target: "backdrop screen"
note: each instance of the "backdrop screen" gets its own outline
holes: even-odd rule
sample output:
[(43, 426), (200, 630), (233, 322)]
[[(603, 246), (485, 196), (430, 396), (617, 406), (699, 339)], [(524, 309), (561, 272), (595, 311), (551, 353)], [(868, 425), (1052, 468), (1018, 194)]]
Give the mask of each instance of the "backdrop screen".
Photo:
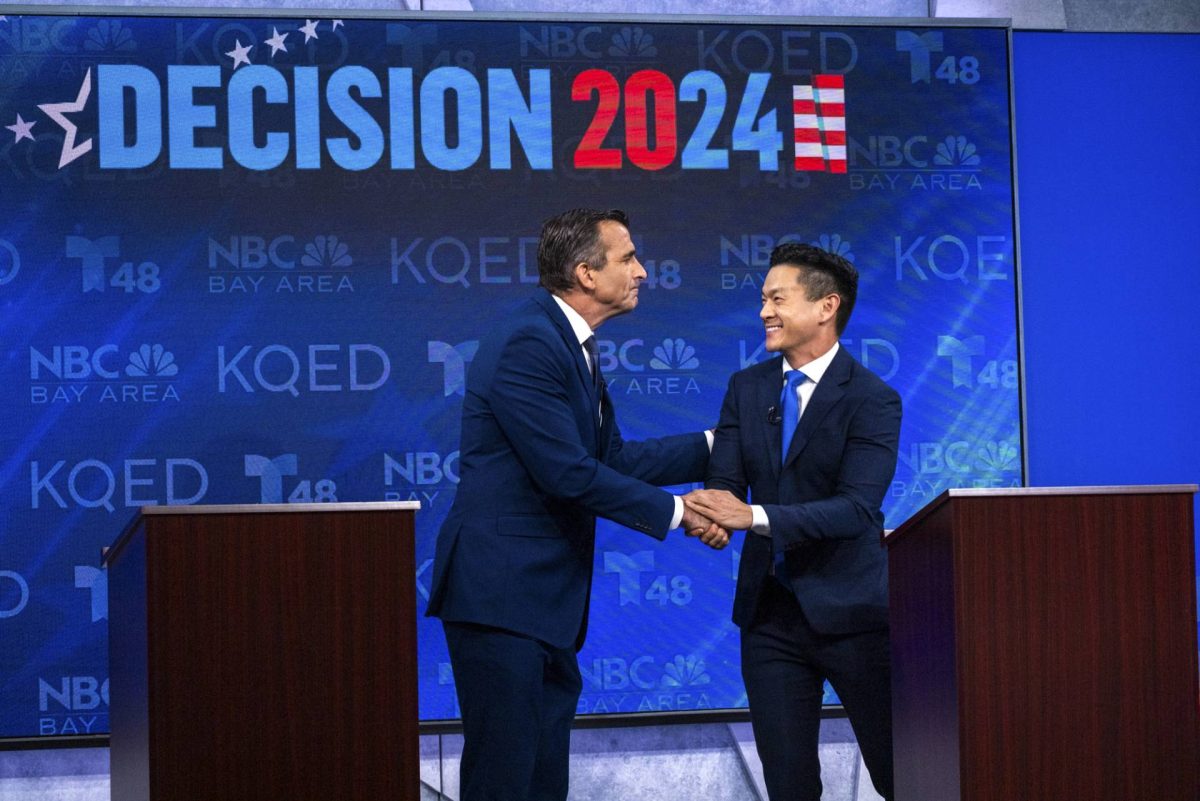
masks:
[[(601, 362), (627, 439), (714, 426), (729, 374), (766, 357), (757, 311), (770, 248), (784, 240), (815, 242), (852, 260), (861, 272), (860, 300), (842, 345), (901, 392), (905, 408), (899, 468), (885, 505), (893, 527), (946, 487), (1020, 485), (1021, 471), (1008, 46), (1005, 28), (844, 27), (737, 21), (243, 18), (236, 17), (0, 16), (0, 404), (0, 736), (107, 732), (107, 587), (98, 556), (143, 505), (417, 500), (418, 611), (424, 612), (435, 536), (456, 490), (463, 379), (480, 340), (511, 306), (536, 291), (535, 242), (542, 219), (573, 206), (626, 208), (648, 276), (638, 310), (600, 329)], [(615, 525), (600, 525), (580, 714), (745, 706), (731, 605), (740, 548), (715, 553), (675, 533), (662, 544)], [(439, 623), (419, 620), (420, 704), (423, 719), (456, 717), (453, 683)]]

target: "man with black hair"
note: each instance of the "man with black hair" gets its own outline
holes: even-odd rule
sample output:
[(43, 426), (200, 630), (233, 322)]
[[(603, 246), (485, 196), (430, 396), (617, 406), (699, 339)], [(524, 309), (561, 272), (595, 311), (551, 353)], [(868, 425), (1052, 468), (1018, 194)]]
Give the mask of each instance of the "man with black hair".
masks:
[(585, 638), (594, 555), (595, 517), (604, 517), (660, 540), (680, 525), (712, 547), (723, 548), (729, 535), (659, 486), (704, 480), (712, 434), (696, 433), (636, 442), (623, 441), (598, 364), (594, 330), (610, 318), (634, 310), (645, 271), (638, 260), (624, 212), (575, 209), (546, 221), (537, 252), (541, 292), (504, 318), (481, 343), (469, 371), (463, 405), (458, 489), (437, 543), (428, 613), (443, 620), (464, 728), (460, 797), (466, 801), (561, 801), (567, 797), (570, 730), (582, 684), (576, 654)]
[(762, 292), (760, 318), (765, 325), (766, 349), (781, 355), (732, 375), (723, 404), (705, 488), (687, 495), (687, 504), (729, 530), (746, 529), (732, 617), (742, 632), (742, 670), (767, 790), (772, 801), (817, 801), (822, 793), (818, 743), (824, 680), (829, 680), (844, 705), (877, 792), (892, 798), (892, 750), (886, 554), (882, 547), (882, 502), (896, 468), (901, 416), (900, 396), (838, 345), (857, 299), (858, 271), (842, 257), (809, 245), (790, 243), (774, 248)]

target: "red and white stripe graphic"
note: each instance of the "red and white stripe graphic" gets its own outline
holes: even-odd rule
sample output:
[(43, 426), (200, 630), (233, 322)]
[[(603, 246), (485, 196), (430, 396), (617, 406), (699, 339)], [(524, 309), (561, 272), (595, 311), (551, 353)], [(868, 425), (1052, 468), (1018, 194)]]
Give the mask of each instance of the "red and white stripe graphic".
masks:
[(839, 75), (814, 75), (814, 85), (793, 85), (793, 117), (795, 136), (795, 168), (799, 171), (825, 171), (827, 163), (829, 172), (846, 173), (847, 167), (844, 76)]

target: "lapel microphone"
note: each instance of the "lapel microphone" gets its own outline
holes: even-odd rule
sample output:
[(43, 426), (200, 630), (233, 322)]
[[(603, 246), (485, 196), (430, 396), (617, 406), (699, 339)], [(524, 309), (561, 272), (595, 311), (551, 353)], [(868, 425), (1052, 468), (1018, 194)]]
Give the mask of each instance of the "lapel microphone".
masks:
[(768, 423), (772, 425), (777, 425), (781, 424), (782, 420), (781, 416), (776, 406), (772, 406), (767, 410), (767, 414), (766, 418)]

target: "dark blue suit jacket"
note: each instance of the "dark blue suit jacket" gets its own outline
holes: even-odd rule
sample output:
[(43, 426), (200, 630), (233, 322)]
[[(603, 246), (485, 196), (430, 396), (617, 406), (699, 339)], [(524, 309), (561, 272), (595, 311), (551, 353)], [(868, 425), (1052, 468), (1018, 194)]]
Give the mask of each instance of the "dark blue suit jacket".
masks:
[(772, 536), (745, 533), (732, 618), (742, 628), (752, 623), (761, 586), (773, 561), (773, 550), (784, 550), (789, 583), (811, 626), (823, 634), (845, 634), (888, 626), (886, 553), (879, 542), (883, 527), (881, 505), (896, 468), (901, 412), (899, 395), (841, 347), (817, 386), (799, 422), (785, 461), (781, 462), (781, 426), (768, 410), (779, 407), (782, 387), (782, 356), (735, 373), (731, 378), (720, 416), (706, 487), (726, 490), (765, 508)]
[[(707, 440), (701, 432), (638, 442), (622, 441), (607, 391), (596, 397), (583, 353), (565, 315), (548, 293), (541, 292), (509, 315), (484, 339), (469, 369), (463, 409), (458, 490), (437, 542), (428, 614), (447, 621), (482, 624), (533, 637), (560, 648), (583, 645), (593, 566), (595, 516), (604, 517), (659, 539), (665, 538), (675, 508), (671, 494), (654, 486), (702, 481), (708, 458)], [(603, 425), (596, 412), (603, 406)]]

